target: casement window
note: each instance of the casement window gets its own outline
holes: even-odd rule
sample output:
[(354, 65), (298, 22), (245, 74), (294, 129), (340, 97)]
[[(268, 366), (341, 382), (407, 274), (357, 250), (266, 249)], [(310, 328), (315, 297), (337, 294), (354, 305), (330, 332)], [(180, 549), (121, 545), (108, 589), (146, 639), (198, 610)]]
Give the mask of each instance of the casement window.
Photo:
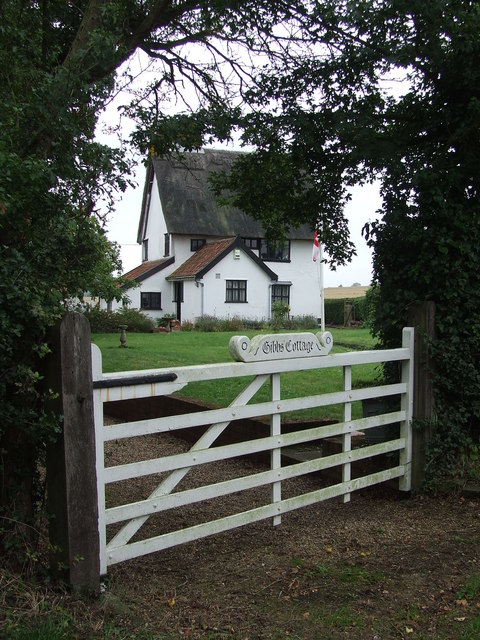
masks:
[(191, 251), (194, 252), (201, 248), (206, 242), (206, 240), (204, 239), (191, 239)]
[(161, 301), (161, 292), (141, 292), (141, 309), (156, 310), (162, 310)]
[(142, 261), (144, 262), (148, 261), (148, 239), (144, 239), (142, 243)]
[(290, 284), (273, 284), (272, 287), (272, 304), (275, 302), (280, 302), (284, 303), (288, 305), (290, 304)]
[(226, 302), (235, 303), (243, 303), (247, 302), (247, 280), (226, 280)]
[(250, 238), (244, 237), (246, 238), (242, 238), (242, 240), (247, 248), (251, 249), (252, 250), (258, 250), (260, 247), (260, 239), (258, 238)]
[(262, 239), (260, 245), (260, 256), (262, 260), (276, 262), (290, 262), (290, 240), (285, 240), (283, 244), (279, 242), (274, 242), (266, 239)]
[(169, 233), (165, 233), (164, 236), (164, 257), (166, 257), (170, 256), (170, 235)]

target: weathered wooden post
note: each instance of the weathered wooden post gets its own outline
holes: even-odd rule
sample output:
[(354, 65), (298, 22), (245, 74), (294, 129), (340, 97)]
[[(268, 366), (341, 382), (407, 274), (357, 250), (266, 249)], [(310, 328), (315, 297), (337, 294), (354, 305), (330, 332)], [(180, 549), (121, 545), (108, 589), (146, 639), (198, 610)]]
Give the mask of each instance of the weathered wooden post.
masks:
[(62, 434), (56, 442), (49, 445), (47, 453), (47, 505), (50, 517), (51, 568), (54, 574), (63, 577), (73, 588), (98, 590), (100, 578), (97, 486), (96, 476), (90, 327), (86, 317), (76, 313), (68, 313), (61, 323), (53, 345), (50, 379), (59, 395), (56, 408), (63, 416)]
[(426, 451), (429, 442), (432, 435), (433, 421), (435, 413), (432, 374), (432, 363), (429, 351), (429, 341), (435, 334), (435, 303), (431, 300), (411, 307), (409, 313), (409, 325), (415, 327), (415, 337), (414, 348), (415, 352), (414, 367), (414, 393), (413, 416), (414, 420), (421, 421), (422, 428), (414, 428), (412, 435), (412, 489), (421, 489), (424, 478)]

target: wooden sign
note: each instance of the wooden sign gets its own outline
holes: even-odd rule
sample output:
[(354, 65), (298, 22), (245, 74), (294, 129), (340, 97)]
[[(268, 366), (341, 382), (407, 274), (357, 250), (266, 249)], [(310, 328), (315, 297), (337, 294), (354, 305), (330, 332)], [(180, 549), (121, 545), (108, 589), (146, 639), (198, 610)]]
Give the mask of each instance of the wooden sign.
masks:
[(310, 357), (328, 355), (333, 345), (333, 338), (330, 332), (316, 333), (304, 332), (300, 333), (294, 333), (263, 335), (258, 335), (250, 340), (247, 336), (234, 336), (230, 339), (229, 350), (232, 357), (237, 361), (248, 362)]

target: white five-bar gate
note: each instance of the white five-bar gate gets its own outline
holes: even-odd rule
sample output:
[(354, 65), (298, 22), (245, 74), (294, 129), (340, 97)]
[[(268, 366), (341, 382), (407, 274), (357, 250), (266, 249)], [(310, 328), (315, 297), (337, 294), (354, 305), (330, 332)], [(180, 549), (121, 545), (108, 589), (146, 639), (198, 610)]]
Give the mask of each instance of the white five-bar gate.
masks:
[[(244, 361), (209, 365), (103, 374), (99, 348), (92, 344), (100, 551), (100, 571), (105, 574), (109, 565), (269, 518), (276, 524), (280, 524), (281, 514), (337, 496), (349, 501), (351, 492), (398, 477), (400, 490), (409, 491), (411, 480), (411, 431), (413, 376), (413, 328), (404, 328), (402, 348), (330, 354), (332, 336), (327, 332), (320, 336), (308, 333), (259, 336), (251, 341), (243, 337), (232, 338), (230, 349), (234, 357)], [(254, 378), (228, 407), (118, 424), (104, 424), (103, 402), (172, 394), (192, 382), (245, 376)], [(270, 503), (206, 522), (140, 540), (137, 533), (150, 516), (167, 510), (266, 485), (271, 486)], [(104, 442), (188, 429), (201, 428), (203, 433), (188, 452), (113, 466), (105, 466)], [(200, 465), (261, 452), (270, 452), (271, 469), (214, 484), (181, 491), (174, 490), (191, 469)], [(285, 372), (329, 369), (335, 367), (343, 368), (343, 388), (333, 393), (320, 393), (307, 397), (282, 399), (280, 376)], [(343, 421), (325, 426), (317, 426), (292, 433), (282, 433), (282, 414), (310, 408), (343, 404)], [(150, 495), (132, 503), (106, 508), (105, 500), (106, 488), (112, 483), (161, 473), (163, 478)], [(359, 365), (397, 361), (401, 367), (401, 383), (365, 388), (352, 388), (352, 368)], [(282, 448), (315, 441), (341, 435), (342, 449), (339, 453), (283, 467), (281, 458)], [(282, 498), (282, 481), (341, 465), (342, 471), (341, 482), (290, 498)], [(215, 441), (231, 422), (270, 415), (270, 436), (214, 447)], [(400, 396), (400, 410), (360, 419), (352, 420), (352, 403), (371, 398), (386, 398)], [(400, 423), (400, 434), (387, 441), (352, 449), (352, 432)], [(397, 451), (398, 456), (391, 456), (393, 467), (353, 479), (350, 474), (353, 462)], [(270, 401), (248, 404), (263, 384), (270, 379)], [(107, 532), (113, 524), (116, 532), (107, 542)]]

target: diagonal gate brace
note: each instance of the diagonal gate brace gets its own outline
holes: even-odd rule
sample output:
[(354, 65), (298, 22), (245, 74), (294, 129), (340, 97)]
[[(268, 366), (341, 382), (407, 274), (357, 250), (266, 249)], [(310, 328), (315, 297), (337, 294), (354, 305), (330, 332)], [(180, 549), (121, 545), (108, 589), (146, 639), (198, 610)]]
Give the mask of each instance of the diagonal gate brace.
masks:
[[(147, 515), (129, 520), (117, 533), (107, 545), (107, 551), (117, 547), (126, 545), (129, 541), (148, 519), (151, 516)], [(172, 492), (189, 471), (192, 467), (186, 467), (174, 471), (160, 483), (147, 499), (152, 499)], [(222, 433), (230, 423), (230, 421), (212, 424), (208, 429), (191, 448), (189, 452), (200, 451), (198, 450), (209, 448)], [(230, 407), (246, 405), (249, 401), (258, 391), (268, 378), (270, 374), (263, 374), (258, 376), (230, 403)]]

